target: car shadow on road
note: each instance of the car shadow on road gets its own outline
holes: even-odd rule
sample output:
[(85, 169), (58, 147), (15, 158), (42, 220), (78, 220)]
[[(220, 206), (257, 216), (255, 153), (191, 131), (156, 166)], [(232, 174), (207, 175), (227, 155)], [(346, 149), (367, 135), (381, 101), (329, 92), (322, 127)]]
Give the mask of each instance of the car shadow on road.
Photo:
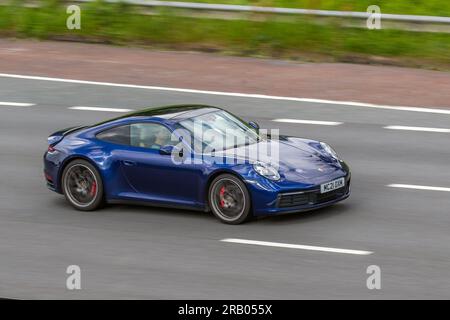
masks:
[(211, 212), (206, 212), (199, 210), (182, 209), (178, 208), (164, 207), (160, 207), (152, 205), (140, 204), (108, 204), (101, 210), (109, 213), (122, 214), (130, 214), (155, 217), (162, 218), (179, 219), (185, 222), (187, 221), (195, 223), (206, 223), (208, 224), (217, 221)]
[(304, 212), (284, 214), (272, 216), (267, 216), (256, 219), (256, 223), (282, 225), (287, 224), (312, 222), (330, 219), (338, 216), (347, 215), (351, 214), (352, 208), (352, 204), (347, 202), (332, 205), (332, 206), (310, 211)]
[[(210, 214), (203, 211), (199, 211), (193, 210), (176, 208), (164, 207), (160, 207), (155, 205), (119, 203), (114, 203), (110, 204), (105, 204), (103, 207), (91, 212), (85, 212), (98, 215), (119, 214), (117, 213), (130, 214), (147, 214), (164, 215), (173, 216), (196, 217), (202, 218), (210, 216), (208, 215)], [(52, 201), (53, 205), (61, 210), (72, 210), (76, 212), (82, 212), (74, 209), (66, 200), (63, 196), (55, 198)], [(214, 218), (211, 213), (211, 218)]]
[[(211, 222), (215, 220), (220, 224), (211, 212), (198, 211), (194, 210), (153, 206), (155, 205), (135, 204), (124, 204), (119, 203), (115, 204), (107, 204), (102, 208), (94, 212), (97, 216), (101, 216), (113, 214), (122, 214), (149, 215), (156, 217), (177, 217), (187, 219), (193, 219), (200, 221)], [(267, 225), (283, 225), (287, 224), (312, 222), (331, 219), (337, 216), (343, 216), (350, 215), (353, 209), (352, 202), (343, 202), (331, 206), (320, 209), (304, 212), (284, 214), (279, 215), (258, 217), (244, 224), (248, 226)], [(56, 207), (66, 210), (75, 210), (66, 201), (63, 196), (59, 198), (55, 198), (53, 202)]]

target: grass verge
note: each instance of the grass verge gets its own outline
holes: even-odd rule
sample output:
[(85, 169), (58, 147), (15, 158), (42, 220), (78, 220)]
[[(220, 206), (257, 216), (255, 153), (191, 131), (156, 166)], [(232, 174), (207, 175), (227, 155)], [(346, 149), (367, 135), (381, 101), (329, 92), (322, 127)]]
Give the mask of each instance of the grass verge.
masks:
[(147, 46), (169, 49), (217, 51), (235, 55), (282, 58), (312, 61), (336, 61), (376, 63), (450, 70), (450, 34), (413, 32), (394, 30), (371, 30), (342, 27), (338, 20), (326, 25), (316, 24), (312, 18), (304, 17), (288, 22), (277, 21), (270, 18), (264, 21), (222, 20), (201, 18), (179, 17), (166, 10), (161, 10), (158, 15), (142, 15), (137, 8), (122, 4), (106, 4), (99, 2), (82, 5), (81, 30), (67, 30), (66, 25), (67, 14), (64, 7), (60, 6), (57, 1), (45, 1), (45, 6), (38, 8), (25, 8), (18, 5), (0, 6), (0, 35), (12, 37), (29, 37), (43, 39), (59, 39), (127, 45)]

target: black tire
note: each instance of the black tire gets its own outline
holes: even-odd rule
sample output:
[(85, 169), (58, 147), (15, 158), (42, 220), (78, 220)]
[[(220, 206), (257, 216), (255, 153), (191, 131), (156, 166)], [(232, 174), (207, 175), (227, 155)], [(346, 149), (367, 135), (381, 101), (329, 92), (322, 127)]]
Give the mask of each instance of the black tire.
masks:
[(77, 159), (70, 162), (65, 168), (63, 172), (61, 181), (62, 185), (62, 190), (68, 202), (76, 209), (82, 211), (92, 211), (101, 207), (104, 202), (104, 192), (103, 183), (100, 175), (95, 167), (87, 161), (79, 159)]
[(208, 199), (211, 210), (216, 217), (223, 223), (237, 225), (235, 224), (240, 224), (248, 220), (252, 217), (251, 208), (251, 199), (248, 191), (244, 183), (237, 177), (231, 174), (222, 174), (215, 178), (210, 185), (208, 192)]

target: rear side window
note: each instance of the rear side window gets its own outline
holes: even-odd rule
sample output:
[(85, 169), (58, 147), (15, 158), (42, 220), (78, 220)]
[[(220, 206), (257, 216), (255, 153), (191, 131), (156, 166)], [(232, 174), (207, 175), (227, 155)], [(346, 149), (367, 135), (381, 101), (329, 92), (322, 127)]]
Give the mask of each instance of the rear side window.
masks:
[(106, 130), (98, 134), (97, 135), (96, 137), (101, 140), (112, 143), (124, 145), (130, 145), (130, 128), (129, 124), (124, 126), (114, 127), (114, 128)]

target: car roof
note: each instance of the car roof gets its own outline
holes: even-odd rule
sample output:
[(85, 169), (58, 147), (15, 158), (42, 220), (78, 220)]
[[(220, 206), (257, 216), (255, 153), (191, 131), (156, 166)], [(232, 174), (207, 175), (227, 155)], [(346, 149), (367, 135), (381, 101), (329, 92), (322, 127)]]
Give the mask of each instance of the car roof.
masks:
[(129, 113), (122, 116), (104, 121), (93, 126), (97, 126), (112, 122), (119, 120), (129, 119), (134, 118), (142, 118), (147, 119), (156, 118), (168, 120), (175, 123), (180, 121), (204, 114), (216, 111), (222, 110), (221, 108), (205, 105), (170, 105), (172, 106), (157, 107), (153, 107), (147, 108)]

